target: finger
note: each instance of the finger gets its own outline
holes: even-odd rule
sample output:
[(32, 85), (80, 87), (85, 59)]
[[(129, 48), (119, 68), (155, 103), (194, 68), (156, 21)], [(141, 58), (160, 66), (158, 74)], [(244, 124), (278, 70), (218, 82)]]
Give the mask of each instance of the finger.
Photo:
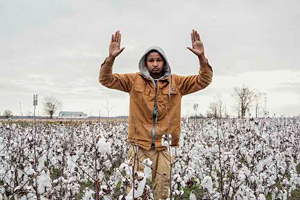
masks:
[(195, 53), (193, 49), (189, 47), (186, 48), (188, 49), (194, 53)]
[(121, 34), (119, 30), (118, 37), (118, 42), (121, 43)]
[(198, 34), (196, 30), (195, 31), (195, 41), (198, 41)]
[(115, 42), (118, 42), (118, 31), (116, 31), (115, 36)]
[(192, 43), (194, 43), (194, 30), (192, 30), (191, 37)]
[(117, 42), (120, 43), (120, 31), (118, 29), (118, 31), (117, 34), (118, 32), (117, 38)]
[(196, 32), (197, 40), (201, 41), (200, 40), (200, 36), (198, 32)]
[(192, 30), (191, 37), (192, 43), (194, 43), (195, 42), (194, 31), (195, 30)]
[(196, 33), (194, 29), (193, 30), (193, 42), (197, 41), (196, 40)]
[(113, 39), (114, 35), (112, 33), (111, 42), (113, 42), (114, 38)]
[(121, 47), (120, 54), (125, 48), (124, 46), (122, 49)]
[(126, 48), (124, 47), (118, 51), (117, 55), (120, 55), (118, 54), (122, 53), (122, 51)]

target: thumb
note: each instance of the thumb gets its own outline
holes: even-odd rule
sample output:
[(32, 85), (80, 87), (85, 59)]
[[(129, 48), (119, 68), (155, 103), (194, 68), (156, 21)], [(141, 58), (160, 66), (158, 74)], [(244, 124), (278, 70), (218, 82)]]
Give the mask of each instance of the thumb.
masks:
[(188, 49), (194, 53), (195, 55), (195, 53), (193, 49), (189, 47), (186, 48)]
[(120, 49), (120, 53), (126, 48), (124, 47)]
[(126, 48), (124, 47), (120, 49), (117, 54), (118, 55)]

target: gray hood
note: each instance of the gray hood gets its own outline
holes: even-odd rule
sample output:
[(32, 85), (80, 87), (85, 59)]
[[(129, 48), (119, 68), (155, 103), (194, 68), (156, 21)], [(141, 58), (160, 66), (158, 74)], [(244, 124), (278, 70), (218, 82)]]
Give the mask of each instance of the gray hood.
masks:
[(163, 57), (165, 61), (164, 69), (165, 73), (161, 78), (164, 77), (169, 76), (169, 79), (171, 74), (171, 69), (165, 53), (164, 52), (160, 47), (156, 46), (151, 46), (153, 47), (148, 48), (143, 55), (139, 62), (139, 69), (142, 74), (152, 80), (154, 79), (151, 77), (147, 67), (146, 68), (145, 62), (146, 56), (151, 50), (155, 50), (159, 52)]

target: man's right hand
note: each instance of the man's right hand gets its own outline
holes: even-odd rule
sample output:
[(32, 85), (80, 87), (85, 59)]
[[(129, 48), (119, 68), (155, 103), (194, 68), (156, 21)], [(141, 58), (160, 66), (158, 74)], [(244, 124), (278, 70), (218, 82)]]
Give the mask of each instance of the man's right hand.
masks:
[(120, 31), (118, 31), (113, 34), (112, 35), (110, 46), (109, 49), (109, 59), (110, 59), (114, 60), (125, 48), (126, 47), (120, 48), (121, 40), (121, 35)]

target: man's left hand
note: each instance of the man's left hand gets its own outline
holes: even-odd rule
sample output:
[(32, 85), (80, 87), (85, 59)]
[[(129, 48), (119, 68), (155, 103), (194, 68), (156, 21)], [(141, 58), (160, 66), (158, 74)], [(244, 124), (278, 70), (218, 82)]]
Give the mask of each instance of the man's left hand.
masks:
[(186, 47), (201, 59), (205, 58), (204, 53), (204, 47), (202, 41), (200, 40), (200, 36), (198, 32), (197, 31), (193, 29), (191, 34), (192, 48), (188, 47)]

